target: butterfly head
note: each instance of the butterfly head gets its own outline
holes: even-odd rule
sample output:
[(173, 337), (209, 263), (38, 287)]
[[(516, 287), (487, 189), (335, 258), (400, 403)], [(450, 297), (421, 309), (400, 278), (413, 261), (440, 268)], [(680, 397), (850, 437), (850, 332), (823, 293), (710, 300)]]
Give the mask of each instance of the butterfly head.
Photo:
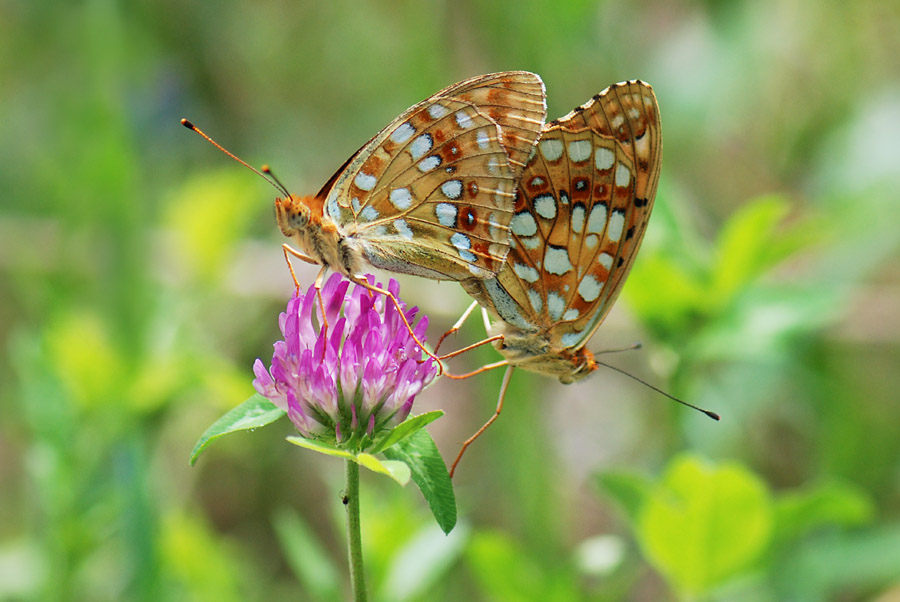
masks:
[(282, 232), (286, 237), (293, 238), (308, 228), (312, 219), (312, 213), (310, 207), (311, 197), (302, 197), (295, 195), (290, 195), (283, 198), (276, 198), (275, 203), (276, 220)]
[(292, 240), (309, 259), (346, 275), (357, 275), (362, 270), (358, 254), (347, 248), (343, 237), (335, 224), (328, 216), (323, 214), (323, 201), (322, 197), (300, 196), (291, 194), (281, 198), (276, 198), (275, 203), (276, 220), (283, 234)]
[(570, 384), (582, 379), (592, 372), (597, 370), (598, 366), (595, 360), (592, 352), (584, 348), (572, 352), (565, 358), (568, 362), (569, 372), (558, 375), (560, 382), (564, 384)]

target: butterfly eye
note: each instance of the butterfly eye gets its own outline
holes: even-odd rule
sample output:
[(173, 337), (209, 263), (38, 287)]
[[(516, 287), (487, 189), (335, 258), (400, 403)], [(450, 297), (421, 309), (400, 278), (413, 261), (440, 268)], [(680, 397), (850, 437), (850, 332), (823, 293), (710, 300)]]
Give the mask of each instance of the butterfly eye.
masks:
[(309, 222), (309, 211), (305, 206), (299, 205), (295, 205), (295, 211), (289, 215), (289, 224), (295, 229), (303, 229)]
[(306, 228), (310, 221), (310, 210), (308, 206), (296, 197), (291, 196), (283, 199), (279, 198), (275, 199), (276, 217), (279, 226), (284, 235), (291, 238), (295, 233)]

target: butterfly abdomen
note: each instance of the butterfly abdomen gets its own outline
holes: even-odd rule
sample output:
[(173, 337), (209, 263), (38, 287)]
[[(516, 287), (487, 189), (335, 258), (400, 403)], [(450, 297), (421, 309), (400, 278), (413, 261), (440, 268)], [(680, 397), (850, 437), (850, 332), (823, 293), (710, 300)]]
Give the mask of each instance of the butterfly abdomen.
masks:
[(590, 350), (582, 348), (574, 350), (562, 347), (552, 342), (549, 333), (534, 333), (520, 330), (501, 321), (496, 331), (492, 330), (492, 334), (503, 334), (504, 339), (494, 344), (510, 365), (529, 371), (557, 378), (564, 384), (569, 384), (582, 379), (598, 367)]

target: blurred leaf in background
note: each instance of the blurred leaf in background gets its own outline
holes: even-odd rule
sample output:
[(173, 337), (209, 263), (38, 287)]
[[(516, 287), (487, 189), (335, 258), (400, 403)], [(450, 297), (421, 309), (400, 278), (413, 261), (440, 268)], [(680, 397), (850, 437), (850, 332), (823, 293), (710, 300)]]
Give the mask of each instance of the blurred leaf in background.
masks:
[[(618, 504), (647, 557), (682, 599), (749, 597), (753, 599), (832, 599), (840, 590), (859, 584), (860, 562), (834, 555), (830, 561), (855, 565), (855, 570), (833, 567), (831, 574), (819, 573), (827, 556), (817, 553), (823, 539), (850, 540), (864, 558), (875, 553), (887, 554), (891, 559), (880, 559), (863, 571), (882, 579), (896, 579), (900, 562), (900, 548), (888, 552), (887, 543), (897, 537), (889, 532), (876, 539), (853, 528), (872, 524), (875, 517), (871, 498), (858, 488), (845, 483), (825, 482), (776, 495), (754, 474), (735, 462), (712, 463), (697, 456), (684, 454), (672, 459), (659, 483), (626, 471), (614, 471), (598, 475), (599, 488)], [(786, 572), (804, 562), (810, 562), (809, 571)]]

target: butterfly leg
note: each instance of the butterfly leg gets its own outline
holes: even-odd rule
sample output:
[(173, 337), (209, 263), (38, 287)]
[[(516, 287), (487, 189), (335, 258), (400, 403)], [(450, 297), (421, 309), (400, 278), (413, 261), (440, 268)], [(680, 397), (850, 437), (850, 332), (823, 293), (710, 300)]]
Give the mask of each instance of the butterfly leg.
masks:
[(327, 317), (323, 299), (321, 294), (321, 290), (323, 285), (324, 279), (328, 269), (327, 266), (322, 266), (316, 277), (314, 284), (321, 314), (322, 318), (323, 336), (327, 333), (328, 329)]
[[(463, 348), (447, 354), (440, 356), (441, 360), (446, 360), (486, 344), (504, 340), (503, 334), (492, 336)], [(477, 370), (461, 375), (446, 374), (449, 378), (458, 379), (464, 379), (507, 364), (502, 361), (496, 363), (483, 366)], [(445, 337), (459, 329), (461, 325), (468, 317), (474, 309), (478, 302), (473, 302), (453, 327), (446, 333), (441, 338), (438, 343), (438, 347)], [(487, 311), (482, 307), (482, 313), (486, 332), (490, 332), (490, 324)]]
[[(292, 256), (310, 264), (319, 265), (319, 262), (294, 249), (289, 245), (285, 243), (282, 246), (285, 259), (295, 285), (295, 290), (299, 291), (300, 285), (293, 268), (290, 258)], [(321, 290), (325, 275), (327, 272), (327, 266), (321, 266), (314, 283), (321, 313), (322, 319), (322, 323), (327, 333), (327, 319), (325, 311), (324, 302), (321, 295)]]
[(319, 262), (294, 249), (286, 243), (282, 245), (284, 256), (293, 280), (296, 290), (300, 290), (300, 285), (293, 268), (290, 258), (292, 256), (305, 262), (317, 265), (320, 263)]
[(489, 333), (491, 329), (491, 325), (489, 315), (487, 310), (482, 306), (481, 310), (484, 327), (486, 333)]
[[(442, 335), (434, 349), (436, 353), (445, 339), (459, 330), (461, 326), (474, 310), (478, 306), (477, 302), (473, 302), (466, 310), (453, 326), (446, 332)], [(450, 353), (440, 356), (441, 361), (446, 360), (457, 356), (468, 351), (489, 343), (503, 339), (503, 335), (497, 335), (483, 340), (476, 343)]]
[(380, 288), (370, 283), (363, 279), (351, 278), (354, 283), (372, 292), (384, 295), (392, 301), (400, 316), (404, 324), (408, 330), (414, 341), (424, 353), (438, 364), (438, 376), (442, 375), (444, 372), (441, 360), (436, 354), (428, 350), (422, 342), (418, 338), (408, 320), (397, 298), (388, 290)]
[(441, 336), (434, 348), (436, 354), (443, 342), (447, 337), (457, 332), (472, 312), (478, 305), (477, 301), (473, 301), (472, 303), (465, 311), (453, 326)]
[(508, 365), (507, 359), (490, 364), (487, 364), (471, 372), (460, 375), (446, 373), (446, 377), (456, 380), (463, 380), (494, 369)]
[(514, 368), (514, 366), (508, 366), (503, 379), (501, 387), (497, 406), (493, 415), (478, 431), (462, 444), (461, 448), (449, 471), (450, 477), (453, 477), (456, 468), (466, 450), (499, 416), (502, 410), (505, 398)]
[[(441, 360), (447, 360), (484, 345), (499, 340), (503, 340), (504, 336), (501, 334), (490, 337), (468, 346), (441, 356), (440, 357)], [(476, 372), (472, 374), (479, 373)]]

